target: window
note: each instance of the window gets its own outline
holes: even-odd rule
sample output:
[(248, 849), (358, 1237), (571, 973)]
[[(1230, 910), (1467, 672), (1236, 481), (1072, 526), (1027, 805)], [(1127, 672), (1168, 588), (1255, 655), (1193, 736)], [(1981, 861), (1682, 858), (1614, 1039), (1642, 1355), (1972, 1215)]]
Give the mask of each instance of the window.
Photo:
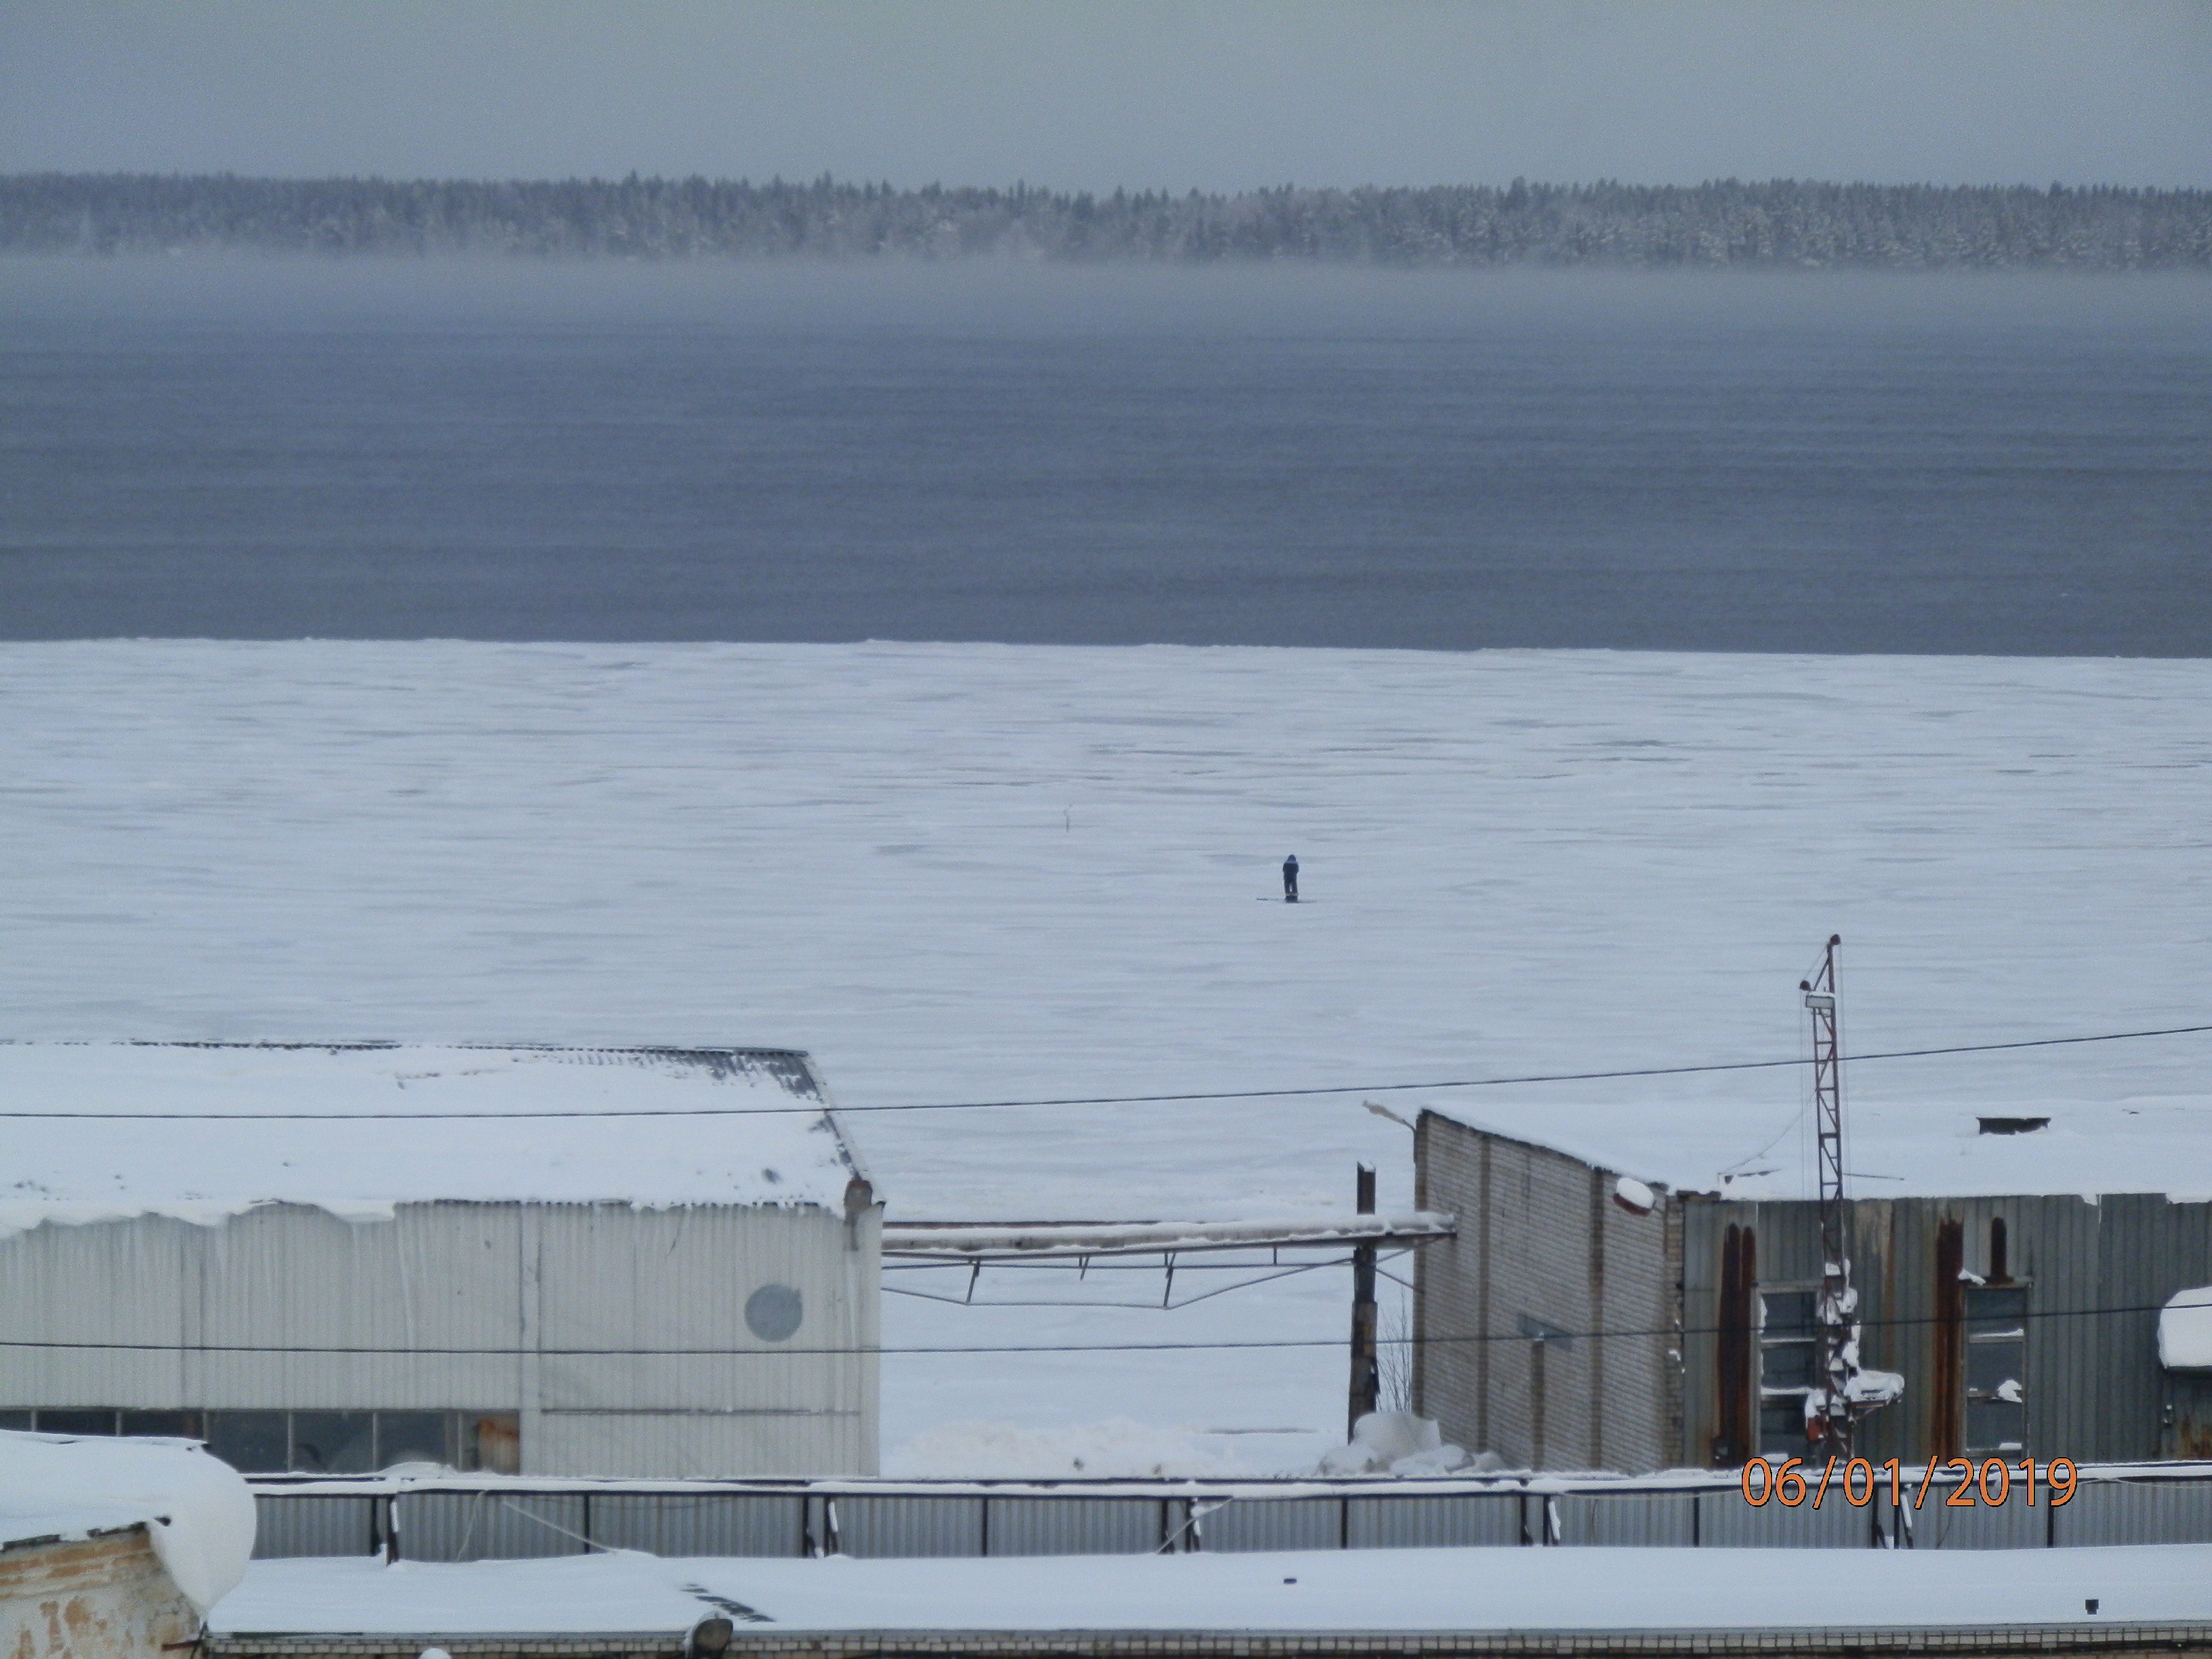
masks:
[(1964, 1290), (1965, 1450), (1973, 1456), (2023, 1453), (2027, 1445), (2027, 1410), (2024, 1384), (2027, 1288), (2018, 1285), (1967, 1285)]
[(520, 1419), (513, 1413), (439, 1410), (355, 1411), (146, 1411), (111, 1407), (46, 1407), (0, 1412), (0, 1427), (80, 1436), (122, 1434), (204, 1439), (211, 1454), (245, 1474), (366, 1474), (410, 1462), (436, 1463), (465, 1471), (520, 1473)]
[(1818, 1288), (1776, 1286), (1759, 1290), (1759, 1451), (1763, 1456), (1804, 1456), (1808, 1447), (1804, 1401), (1822, 1380), (1823, 1343), (1817, 1316)]
[(210, 1412), (208, 1415), (207, 1441), (210, 1451), (221, 1461), (246, 1474), (283, 1473), (290, 1468), (289, 1414), (279, 1411), (257, 1412)]

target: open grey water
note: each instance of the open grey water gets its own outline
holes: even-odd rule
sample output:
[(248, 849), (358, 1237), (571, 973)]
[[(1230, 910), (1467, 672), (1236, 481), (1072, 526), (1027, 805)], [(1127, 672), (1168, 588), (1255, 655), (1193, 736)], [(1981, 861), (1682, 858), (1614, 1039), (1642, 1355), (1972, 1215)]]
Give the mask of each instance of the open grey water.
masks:
[(1028, 641), (2199, 655), (2212, 653), (2212, 286), (2199, 279), (1424, 273), (1271, 269), (1197, 272), (1021, 268), (17, 261), (0, 266), (0, 638), (163, 635)]

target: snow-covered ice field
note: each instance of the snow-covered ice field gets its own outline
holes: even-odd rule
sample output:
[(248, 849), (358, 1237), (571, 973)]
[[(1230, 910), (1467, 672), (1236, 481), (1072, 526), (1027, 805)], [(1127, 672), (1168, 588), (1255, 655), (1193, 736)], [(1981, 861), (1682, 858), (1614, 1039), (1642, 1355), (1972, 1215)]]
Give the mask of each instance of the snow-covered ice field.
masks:
[[(1795, 986), (1830, 931), (1843, 934), (1851, 1048), (1887, 1049), (2200, 1023), (2212, 1018), (2212, 662), (1194, 649), (118, 642), (0, 646), (1, 999), (9, 1037), (337, 1037), (796, 1045), (812, 1049), (846, 1105), (1397, 1082), (1790, 1056), (1804, 1042)], [(1409, 1202), (1408, 1137), (1349, 1096), (1163, 1105), (854, 1115), (852, 1126), (896, 1218), (1220, 1217), (1348, 1206), (1355, 1160), (1380, 1163), (1385, 1210)], [(1087, 1471), (1308, 1465), (1342, 1423), (1342, 1350), (888, 1358), (884, 1443), (892, 1471), (1038, 1469), (1087, 1446)], [(2031, 1101), (2212, 1111), (2212, 1041), (2200, 1036), (1863, 1066), (1848, 1086), (1869, 1112), (2022, 1111)], [(892, 1297), (890, 1345), (1342, 1337), (1346, 1275), (1331, 1269), (1167, 1312), (1133, 1308), (964, 1309)], [(1385, 1097), (1407, 1116), (1426, 1099), (1593, 1141), (1623, 1112), (1693, 1124), (1738, 1113), (1792, 1158), (1804, 1082), (1788, 1071)], [(985, 1274), (982, 1295), (1068, 1299), (1056, 1278)], [(1157, 1300), (1158, 1275), (1093, 1276), (1081, 1293)], [(1273, 902), (1291, 851), (1310, 902)], [(2174, 1183), (2212, 1191), (2212, 1170), (2177, 1170)]]

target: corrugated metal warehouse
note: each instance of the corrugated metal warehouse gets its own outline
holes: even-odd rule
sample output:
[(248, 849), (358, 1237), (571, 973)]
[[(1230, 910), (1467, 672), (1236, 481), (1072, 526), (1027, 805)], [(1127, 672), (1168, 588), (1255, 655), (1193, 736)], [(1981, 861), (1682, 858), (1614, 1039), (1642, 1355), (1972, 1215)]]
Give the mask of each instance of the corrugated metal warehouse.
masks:
[[(1582, 1112), (1575, 1144), (1547, 1133), (1565, 1113), (1489, 1126), (1430, 1109), (1416, 1127), (1417, 1203), (1458, 1214), (1459, 1231), (1416, 1260), (1414, 1403), (1461, 1444), (1497, 1451), (1510, 1466), (1541, 1468), (1733, 1467), (1753, 1456), (1810, 1456), (1805, 1401), (1821, 1378), (1820, 1216), (1795, 1148), (1775, 1157), (1771, 1121), (1704, 1109)], [(2115, 1462), (2212, 1455), (2212, 1350), (2188, 1353), (2172, 1339), (2179, 1321), (2212, 1316), (2166, 1308), (2178, 1294), (2212, 1282), (2212, 1142), (2204, 1112), (2187, 1104), (2040, 1107), (2002, 1119), (1928, 1108), (1859, 1114), (1850, 1146), (1851, 1279), (1859, 1296), (1860, 1364), (1902, 1376), (1902, 1398), (1863, 1417), (1855, 1439), (1858, 1455), (1923, 1466), (1929, 1456)]]
[(13, 1123), (0, 1221), (0, 1427), (204, 1437), (222, 1459), (247, 1472), (372, 1470), (417, 1462), (527, 1474), (673, 1476), (873, 1473), (877, 1459), (881, 1206), (808, 1056), (780, 1050), (97, 1043), (0, 1045), (0, 1099), (9, 1110), (61, 1114)]

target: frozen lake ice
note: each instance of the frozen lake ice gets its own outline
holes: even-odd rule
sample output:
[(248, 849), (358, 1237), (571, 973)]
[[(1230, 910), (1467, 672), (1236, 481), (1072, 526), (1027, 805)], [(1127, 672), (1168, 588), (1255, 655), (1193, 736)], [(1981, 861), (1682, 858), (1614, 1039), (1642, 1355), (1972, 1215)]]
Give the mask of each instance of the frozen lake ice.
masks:
[[(2212, 663), (2197, 660), (1361, 652), (1257, 648), (106, 641), (0, 645), (9, 765), (0, 784), (0, 995), (13, 1037), (322, 1038), (781, 1044), (812, 1049), (846, 1105), (1352, 1085), (1791, 1056), (1804, 1041), (1795, 987), (1829, 932), (1843, 934), (1852, 1048), (1906, 1048), (2202, 1023), (2212, 894)], [(856, 1114), (852, 1126), (896, 1218), (1220, 1216), (1348, 1206), (1355, 1160), (1380, 1164), (1385, 1210), (1409, 1204), (1408, 1137), (1352, 1096), (1162, 1105)], [(885, 1449), (979, 1420), (1004, 1444), (1074, 1425), (1106, 1459), (1176, 1457), (1264, 1468), (1309, 1463), (1342, 1422), (1342, 1350), (888, 1358)], [(2209, 1109), (2203, 1036), (1864, 1066), (1848, 1079), (1853, 1102), (1893, 1113), (2087, 1102), (2192, 1114)], [(1194, 1308), (958, 1308), (891, 1297), (890, 1346), (1342, 1338), (1346, 1275), (1331, 1269), (1218, 1297)], [(1802, 1078), (1756, 1073), (1481, 1091), (1482, 1108), (1588, 1140), (1617, 1114), (1741, 1115), (1795, 1158)], [(985, 1274), (984, 1295), (1069, 1300), (1057, 1279)], [(1135, 1273), (1080, 1294), (1156, 1301), (1158, 1276)], [(1281, 905), (1276, 866), (1294, 851), (1310, 903)], [(1470, 1094), (1390, 1095), (1405, 1113)], [(2212, 1192), (2212, 1168), (2172, 1176)]]

